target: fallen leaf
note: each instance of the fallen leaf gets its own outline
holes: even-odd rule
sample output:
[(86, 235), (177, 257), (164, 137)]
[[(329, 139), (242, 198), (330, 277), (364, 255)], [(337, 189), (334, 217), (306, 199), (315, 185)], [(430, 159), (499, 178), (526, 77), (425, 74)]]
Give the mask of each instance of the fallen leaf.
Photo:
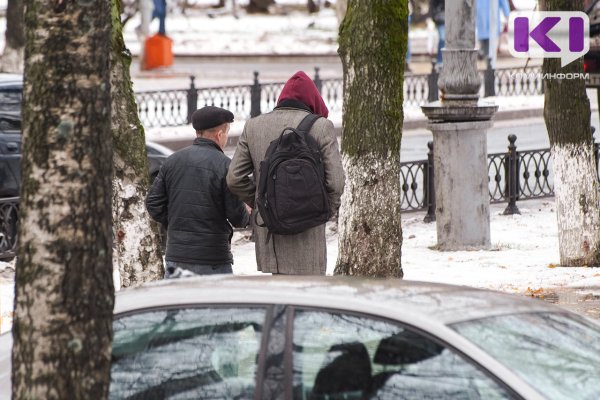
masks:
[(528, 287), (525, 293), (527, 295), (533, 297), (540, 297), (544, 291), (544, 289), (543, 288), (535, 289)]
[(559, 266), (556, 264), (549, 263), (547, 267), (550, 268), (555, 268)]

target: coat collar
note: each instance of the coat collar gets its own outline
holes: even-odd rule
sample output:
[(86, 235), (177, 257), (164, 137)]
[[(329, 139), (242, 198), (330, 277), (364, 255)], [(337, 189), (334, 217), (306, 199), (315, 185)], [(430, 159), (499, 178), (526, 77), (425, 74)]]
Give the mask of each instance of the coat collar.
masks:
[(203, 146), (207, 146), (207, 147), (211, 146), (217, 149), (221, 152), (223, 152), (219, 145), (212, 140), (202, 137), (198, 137), (194, 140), (193, 145)]
[(308, 106), (301, 102), (297, 100), (293, 99), (284, 99), (279, 102), (279, 104), (274, 108), (276, 109), (287, 108), (291, 108), (303, 110), (307, 111), (312, 114), (312, 111)]

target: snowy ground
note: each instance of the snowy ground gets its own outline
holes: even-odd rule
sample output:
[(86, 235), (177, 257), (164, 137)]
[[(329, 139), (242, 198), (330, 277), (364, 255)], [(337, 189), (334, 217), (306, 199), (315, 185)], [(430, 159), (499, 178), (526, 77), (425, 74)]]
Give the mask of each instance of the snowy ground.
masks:
[[(184, 16), (179, 9), (170, 9), (166, 19), (166, 33), (173, 41), (173, 52), (176, 56), (197, 55), (250, 55), (325, 54), (337, 54), (337, 42), (338, 24), (334, 8), (322, 8), (320, 12), (310, 15), (303, 8), (287, 6), (305, 4), (306, 2), (294, 0), (286, 1), (279, 0), (275, 15), (261, 15), (247, 14), (241, 7), (237, 19), (229, 11), (222, 12), (204, 9), (189, 9)], [(435, 46), (435, 29), (431, 26), (411, 30), (410, 35), (415, 53), (431, 52)], [(124, 39), (132, 54), (138, 55), (141, 45), (135, 30), (140, 24), (139, 12), (126, 23), (124, 31)], [(4, 47), (6, 20), (2, 11), (5, 7), (6, 0), (0, 0), (0, 50)], [(154, 19), (150, 26), (150, 32), (158, 32), (158, 20)], [(213, 18), (208, 17), (209, 13), (216, 14)], [(248, 3), (240, 0), (241, 5)], [(217, 3), (211, 0), (210, 4)]]
[[(406, 279), (459, 284), (504, 291), (511, 293), (534, 293), (552, 288), (565, 287), (600, 286), (600, 268), (557, 268), (559, 260), (556, 218), (553, 199), (523, 201), (518, 203), (522, 215), (506, 216), (501, 215), (505, 204), (491, 206), (491, 223), (492, 249), (487, 251), (440, 252), (432, 249), (436, 242), (435, 223), (430, 224), (422, 223), (424, 213), (407, 213), (402, 216), (404, 242), (402, 250), (402, 262)], [(13, 264), (0, 263), (0, 331), (6, 331), (10, 326), (13, 291)], [(254, 243), (247, 241), (242, 234), (235, 234), (233, 250), (235, 260), (234, 269), (235, 274), (257, 274), (254, 253)], [(337, 256), (337, 233), (329, 226), (328, 245), (328, 273), (332, 274)]]
[[(504, 291), (510, 293), (534, 293), (542, 289), (569, 287), (600, 286), (600, 268), (562, 268), (558, 266), (559, 259), (556, 218), (553, 199), (522, 201), (517, 203), (522, 215), (505, 216), (501, 214), (507, 204), (491, 205), (491, 225), (492, 249), (484, 251), (441, 252), (433, 249), (436, 243), (436, 223), (422, 223), (424, 213), (407, 213), (402, 215), (403, 233), (402, 262), (405, 279), (458, 284)], [(13, 302), (14, 263), (0, 263), (0, 312), (2, 316), (0, 330), (5, 331), (10, 327)], [(258, 274), (255, 260), (254, 243), (248, 241), (242, 233), (235, 234), (232, 247), (235, 263), (233, 268), (235, 274), (244, 275)], [(333, 226), (329, 226), (327, 239), (328, 261), (327, 273), (332, 274), (337, 256), (337, 235)]]
[[(559, 258), (556, 219), (553, 199), (523, 201), (517, 203), (522, 215), (504, 216), (502, 213), (507, 204), (491, 205), (491, 234), (492, 248), (488, 251), (441, 252), (433, 249), (436, 243), (436, 223), (423, 223), (424, 213), (405, 213), (402, 217), (403, 238), (402, 261), (405, 279), (458, 284), (517, 293), (524, 293), (529, 289), (534, 290), (553, 287), (574, 287), (600, 285), (600, 268), (558, 268)], [(254, 244), (237, 235), (233, 250), (235, 261), (234, 270), (236, 274), (256, 274), (256, 264), (254, 256)], [(332, 275), (337, 256), (337, 235), (331, 225), (328, 230), (328, 262), (327, 273)]]

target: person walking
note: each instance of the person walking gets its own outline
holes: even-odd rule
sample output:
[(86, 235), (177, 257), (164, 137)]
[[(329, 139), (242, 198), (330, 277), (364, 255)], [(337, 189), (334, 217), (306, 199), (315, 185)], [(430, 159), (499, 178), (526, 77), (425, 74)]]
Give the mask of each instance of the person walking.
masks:
[(437, 57), (436, 64), (438, 68), (442, 65), (443, 60), (442, 55), (442, 50), (445, 45), (445, 0), (429, 0), (429, 12), (432, 19), (436, 26), (438, 34), (438, 38)]
[(192, 125), (196, 132), (196, 138), (192, 145), (174, 153), (163, 164), (146, 197), (146, 208), (152, 218), (167, 228), (166, 263), (165, 278), (178, 277), (186, 270), (196, 274), (209, 274), (232, 273), (233, 258), (230, 243), (233, 232), (232, 226), (242, 228), (248, 226), (250, 209), (239, 199), (229, 191), (225, 179), (231, 161), (223, 152), (234, 115), (229, 111), (218, 107), (208, 106), (194, 112), (192, 116)]
[(152, 19), (158, 18), (159, 22), (159, 27), (158, 34), (166, 37), (166, 28), (165, 24), (167, 9), (166, 0), (154, 0), (154, 9), (152, 15)]
[[(494, 58), (498, 48), (490, 49), (490, 45), (491, 5), (491, 0), (477, 0), (476, 19), (476, 30), (478, 39), (480, 44), (479, 55), (479, 59)], [(507, 20), (510, 12), (509, 4), (507, 0), (493, 0), (494, 1), (498, 1), (498, 8), (496, 28), (497, 30), (496, 37), (500, 37), (501, 31), (501, 20), (500, 11)]]
[[(278, 99), (277, 105), (273, 111), (251, 119), (247, 122), (240, 138), (227, 175), (227, 183), (231, 191), (254, 209), (257, 201), (257, 187), (255, 182), (260, 182), (262, 172), (260, 166), (272, 141), (279, 138), (284, 130), (289, 127), (296, 128), (308, 115), (313, 114), (320, 116), (309, 130), (309, 134), (316, 140), (324, 169), (324, 184), (330, 208), (330, 214), (334, 216), (340, 205), (340, 199), (344, 185), (344, 174), (337, 140), (332, 122), (328, 120), (328, 110), (313, 81), (304, 72), (298, 71), (287, 81)], [(299, 275), (324, 275), (327, 270), (325, 224), (323, 223), (300, 233), (288, 235), (270, 234), (266, 227), (255, 226), (255, 245), (258, 270), (265, 273)], [(255, 218), (259, 221), (264, 217), (259, 215)]]

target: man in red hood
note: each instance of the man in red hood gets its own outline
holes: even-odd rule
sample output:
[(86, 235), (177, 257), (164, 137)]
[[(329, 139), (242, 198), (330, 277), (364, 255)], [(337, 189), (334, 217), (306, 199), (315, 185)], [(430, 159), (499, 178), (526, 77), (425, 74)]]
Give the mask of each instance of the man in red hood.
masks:
[[(260, 164), (271, 141), (279, 137), (285, 128), (297, 126), (310, 113), (321, 116), (311, 128), (310, 134), (318, 144), (325, 171), (325, 184), (331, 209), (334, 213), (338, 210), (345, 179), (337, 140), (332, 122), (327, 119), (328, 110), (314, 82), (304, 72), (299, 71), (288, 80), (283, 89), (274, 110), (256, 117), (248, 121), (241, 136), (227, 175), (228, 188), (254, 210), (256, 198), (256, 182), (260, 181)], [(268, 232), (266, 228), (255, 226), (255, 245), (258, 270), (266, 273), (304, 275), (324, 275), (326, 271), (326, 248), (325, 223), (295, 235), (274, 235), (268, 240)]]

